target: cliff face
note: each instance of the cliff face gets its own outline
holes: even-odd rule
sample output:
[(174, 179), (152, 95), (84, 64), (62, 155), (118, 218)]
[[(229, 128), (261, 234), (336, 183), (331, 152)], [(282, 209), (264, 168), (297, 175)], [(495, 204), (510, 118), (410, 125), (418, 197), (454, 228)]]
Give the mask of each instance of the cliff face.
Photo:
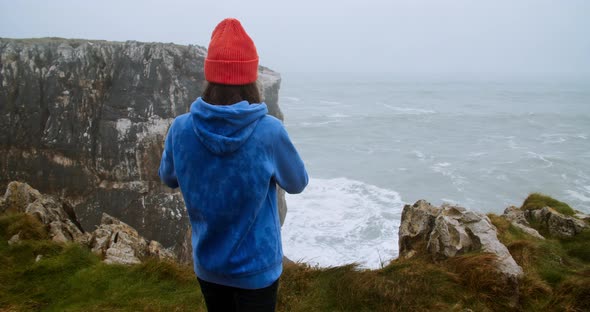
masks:
[[(26, 181), (42, 192), (55, 194), (67, 200), (75, 212), (83, 228), (91, 231), (99, 223), (103, 212), (116, 217), (137, 229), (141, 235), (180, 251), (182, 245), (186, 246), (188, 222), (181, 194), (167, 189), (159, 180), (157, 173), (166, 132), (174, 117), (187, 112), (192, 101), (201, 94), (204, 80), (203, 64), (206, 51), (203, 47), (156, 43), (90, 41), (47, 38), (26, 40), (0, 39), (0, 190), (13, 180)], [(282, 120), (282, 114), (278, 106), (279, 75), (261, 66), (259, 84), (271, 113)], [(280, 196), (282, 218), (286, 212), (284, 198)]]

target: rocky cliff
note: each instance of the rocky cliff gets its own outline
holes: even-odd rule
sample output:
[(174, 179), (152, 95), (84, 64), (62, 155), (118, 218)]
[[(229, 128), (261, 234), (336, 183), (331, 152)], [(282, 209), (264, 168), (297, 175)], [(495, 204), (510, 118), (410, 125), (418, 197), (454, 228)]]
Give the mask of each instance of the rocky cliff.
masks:
[[(0, 190), (13, 180), (26, 181), (41, 192), (57, 195), (67, 201), (85, 230), (91, 231), (99, 224), (103, 212), (111, 215), (136, 228), (140, 234), (174, 249), (181, 259), (190, 259), (187, 231), (188, 223), (181, 194), (170, 190), (160, 183), (157, 173), (166, 132), (174, 117), (188, 111), (190, 103), (201, 94), (204, 82), (203, 65), (206, 49), (202, 47), (157, 43), (91, 41), (53, 38), (15, 40), (0, 38)], [(282, 119), (282, 114), (278, 106), (279, 75), (261, 66), (259, 84), (271, 114)], [(283, 220), (286, 212), (284, 197), (280, 193), (281, 215)]]

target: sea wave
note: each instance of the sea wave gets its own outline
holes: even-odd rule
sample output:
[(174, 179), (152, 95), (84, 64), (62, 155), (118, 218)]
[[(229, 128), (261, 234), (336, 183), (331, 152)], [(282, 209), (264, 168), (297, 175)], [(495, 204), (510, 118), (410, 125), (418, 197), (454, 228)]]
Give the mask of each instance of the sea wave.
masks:
[(280, 99), (284, 101), (293, 102), (297, 103), (302, 101), (301, 100), (301, 99), (297, 97), (287, 96), (281, 96)]
[(330, 114), (325, 117), (332, 118), (349, 118), (352, 116), (340, 113), (332, 113), (334, 114)]
[(299, 123), (299, 126), (306, 128), (311, 128), (322, 127), (333, 123), (337, 123), (340, 121), (338, 120), (322, 120), (324, 121), (319, 121), (313, 122), (307, 121)]
[(328, 100), (320, 100), (318, 101), (322, 104), (329, 105), (334, 105), (339, 106), (337, 105), (342, 105), (342, 103), (338, 101)]
[(570, 195), (569, 196), (580, 201), (585, 202), (590, 202), (590, 197), (583, 194), (579, 192), (572, 190), (566, 190), (566, 193)]
[(530, 156), (530, 158), (541, 161), (544, 164), (542, 168), (548, 168), (553, 166), (553, 162), (547, 159), (546, 156), (533, 152), (530, 151), (526, 153)]
[(289, 209), (285, 223), (282, 230), (284, 253), (290, 259), (324, 267), (336, 266), (355, 262), (366, 268), (378, 268), (398, 255), (397, 234), (404, 203), (397, 192), (361, 182), (345, 178), (326, 179), (312, 178), (304, 193), (286, 196)]
[(436, 111), (427, 109), (414, 108), (402, 107), (394, 106), (387, 104), (383, 104), (383, 106), (393, 111), (397, 114), (412, 115), (435, 114), (436, 113)]
[(456, 188), (457, 190), (462, 191), (464, 190), (463, 186), (468, 183), (467, 178), (457, 173), (457, 169), (454, 168), (451, 163), (445, 162), (440, 162), (432, 165), (430, 169), (447, 177), (450, 178), (451, 182)]

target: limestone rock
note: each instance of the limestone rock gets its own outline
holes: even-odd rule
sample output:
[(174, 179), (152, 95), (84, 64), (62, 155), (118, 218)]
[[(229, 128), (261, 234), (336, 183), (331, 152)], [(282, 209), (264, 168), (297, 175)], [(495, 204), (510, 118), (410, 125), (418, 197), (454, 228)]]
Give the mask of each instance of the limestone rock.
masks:
[(402, 212), (401, 222), (399, 230), (399, 255), (403, 258), (411, 258), (415, 253), (417, 248), (422, 248), (426, 246), (436, 218), (440, 211), (440, 209), (423, 200), (419, 200), (413, 206), (405, 205), (405, 206)]
[[(199, 46), (157, 43), (119, 42), (49, 38), (24, 40), (0, 38), (0, 165), (0, 188), (4, 188), (11, 180), (24, 180), (42, 192), (59, 196), (72, 206), (83, 229), (90, 231), (99, 225), (103, 212), (117, 217), (135, 228), (147, 239), (159, 241), (166, 247), (178, 250), (184, 243), (185, 233), (189, 226), (188, 218), (180, 192), (170, 190), (161, 183), (157, 173), (166, 132), (173, 118), (188, 111), (190, 104), (202, 93), (204, 82), (203, 64), (207, 49)], [(282, 114), (278, 105), (278, 93), (281, 81), (280, 75), (260, 66), (259, 85), (270, 113), (282, 120)], [(282, 190), (279, 194), (281, 221), (287, 211)], [(24, 203), (34, 202), (25, 198)]]
[(174, 254), (171, 250), (165, 248), (158, 242), (153, 240), (149, 242), (148, 247), (148, 254), (158, 258), (160, 259), (175, 260), (176, 260), (176, 258)]
[[(166, 248), (156, 241), (148, 241), (129, 225), (107, 214), (103, 213), (100, 226), (91, 233), (83, 232), (80, 227), (73, 212), (68, 213), (63, 203), (54, 197), (42, 194), (25, 183), (11, 182), (4, 198), (16, 211), (21, 211), (33, 216), (46, 226), (52, 240), (63, 243), (74, 241), (86, 245), (94, 252), (102, 256), (106, 263), (132, 264), (141, 262), (145, 257), (152, 256), (160, 259), (177, 260), (174, 252), (170, 249)], [(21, 241), (19, 232), (7, 242), (12, 245)], [(27, 205), (23, 210), (25, 203)]]
[(584, 221), (588, 223), (589, 221), (590, 223), (590, 215), (577, 211), (575, 215), (574, 213), (574, 217)]
[(562, 238), (572, 237), (578, 234), (587, 226), (584, 221), (574, 217), (572, 217), (562, 214), (555, 210), (549, 207), (545, 207), (541, 209), (531, 210), (525, 210), (525, 215), (528, 221), (538, 225), (543, 230), (547, 232), (552, 236)]
[(75, 215), (68, 214), (64, 208), (64, 204), (51, 196), (43, 195), (37, 190), (25, 183), (14, 181), (8, 184), (3, 201), (7, 209), (14, 212), (24, 212), (37, 218), (43, 224), (47, 226), (50, 236), (54, 241), (63, 242), (73, 241), (79, 239), (83, 234), (82, 229), (75, 222)]
[(192, 239), (192, 230), (189, 226), (189, 228), (187, 228), (184, 234), (184, 239), (183, 239), (181, 247), (176, 252), (178, 259), (179, 262), (184, 264), (191, 265), (193, 264), (192, 242), (191, 237)]
[(92, 249), (92, 251), (104, 257), (104, 263), (132, 264), (139, 263), (148, 256), (153, 256), (162, 259), (166, 259), (175, 260), (176, 257), (172, 251), (165, 248), (159, 243), (154, 241), (149, 242), (144, 238), (133, 228), (127, 224), (103, 212), (101, 224), (92, 234), (90, 245)]
[(8, 244), (11, 245), (13, 245), (19, 243), (21, 241), (20, 236), (20, 232), (14, 235), (8, 240)]
[(57, 201), (56, 199), (48, 196), (42, 196), (34, 202), (28, 205), (25, 212), (36, 217), (39, 221), (48, 227), (49, 234), (52, 240), (63, 243), (73, 241), (77, 241), (83, 237), (83, 232), (79, 225), (75, 224), (75, 218), (70, 218), (64, 209), (62, 203)]
[(496, 230), (487, 216), (470, 211), (458, 206), (444, 205), (439, 208), (421, 200), (412, 205), (406, 205), (403, 210), (399, 234), (399, 243), (400, 257), (411, 257), (417, 253), (428, 253), (435, 259), (443, 259), (473, 251), (489, 252), (497, 256), (497, 271), (509, 277), (520, 277), (523, 273), (522, 268), (516, 263), (505, 246), (498, 240)]
[(92, 234), (92, 251), (105, 257), (103, 262), (108, 263), (132, 264), (141, 262), (140, 258), (145, 257), (145, 252), (147, 249), (147, 241), (138, 234), (137, 231), (128, 225), (104, 213), (103, 214), (101, 224)]
[(27, 184), (15, 181), (11, 181), (8, 185), (3, 199), (0, 208), (0, 212), (8, 211), (15, 212), (24, 212), (29, 204), (35, 201), (41, 197), (40, 192)]
[(512, 225), (518, 228), (529, 235), (539, 239), (545, 239), (539, 232), (531, 227), (525, 216), (524, 211), (519, 208), (514, 206), (511, 206), (506, 208), (502, 216), (507, 220), (511, 222)]

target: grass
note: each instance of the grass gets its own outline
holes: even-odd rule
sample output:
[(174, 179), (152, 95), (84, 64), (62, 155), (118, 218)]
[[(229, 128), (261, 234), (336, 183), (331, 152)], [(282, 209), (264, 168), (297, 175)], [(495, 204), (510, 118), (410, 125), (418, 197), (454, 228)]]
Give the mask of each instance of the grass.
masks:
[[(41, 310), (50, 311), (205, 311), (203, 301), (192, 269), (178, 264), (152, 259), (139, 265), (129, 266), (104, 264), (86, 248), (76, 244), (58, 244), (45, 239), (47, 235), (43, 226), (33, 218), (22, 214), (0, 216), (0, 281), (0, 310), (29, 311)], [(21, 242), (10, 246), (6, 241), (19, 231), (25, 239)], [(35, 261), (38, 255), (42, 255), (41, 261)]]
[(522, 310), (531, 311), (587, 311), (590, 306), (590, 230), (586, 230), (574, 237), (565, 239), (549, 238), (542, 240), (534, 238), (523, 232), (501, 217), (492, 214), (488, 215), (498, 231), (498, 237), (508, 248), (514, 259), (523, 269), (525, 274), (520, 284), (520, 300), (519, 305)]
[(565, 203), (543, 194), (537, 193), (533, 193), (528, 196), (523, 203), (520, 209), (527, 210), (532, 210), (541, 209), (548, 206), (563, 214), (570, 216), (574, 216), (575, 212), (569, 205)]
[[(435, 263), (425, 255), (418, 255), (411, 259), (397, 259), (377, 270), (362, 270), (353, 264), (330, 268), (319, 268), (301, 264), (286, 264), (279, 286), (278, 311), (462, 311), (467, 308), (476, 311), (583, 311), (590, 306), (590, 232), (585, 232), (571, 239), (553, 239), (541, 240), (531, 237), (499, 216), (488, 215), (498, 230), (499, 238), (508, 248), (525, 273), (516, 292), (514, 282), (495, 273), (493, 255), (482, 253), (471, 253)], [(205, 311), (205, 306), (192, 268), (173, 263), (151, 259), (141, 264), (129, 266), (104, 264), (85, 247), (74, 244), (59, 244), (49, 241), (45, 228), (36, 219), (23, 214), (0, 215), (0, 311)], [(8, 245), (7, 240), (18, 232), (23, 240), (19, 244)], [(35, 261), (38, 255), (42, 255), (41, 260)]]

